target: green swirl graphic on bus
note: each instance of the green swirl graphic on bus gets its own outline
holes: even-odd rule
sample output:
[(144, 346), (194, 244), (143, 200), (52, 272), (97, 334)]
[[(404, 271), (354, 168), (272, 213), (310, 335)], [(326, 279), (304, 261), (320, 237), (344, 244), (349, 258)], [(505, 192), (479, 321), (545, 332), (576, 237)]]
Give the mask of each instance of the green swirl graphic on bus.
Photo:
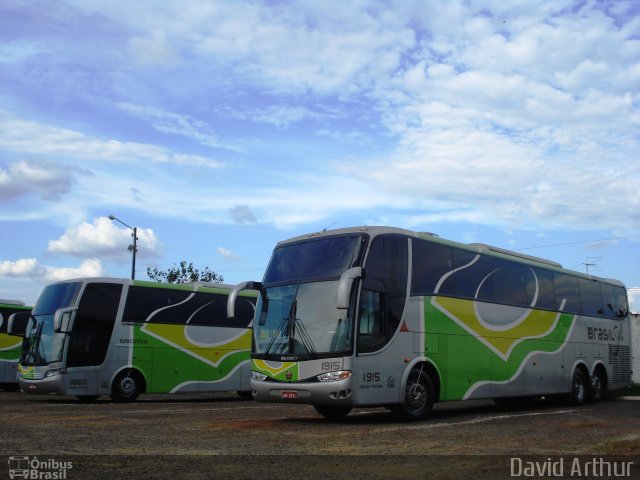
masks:
[(295, 381), (299, 380), (299, 374), (298, 363), (294, 362), (284, 362), (268, 361), (253, 359), (252, 362), (252, 370), (262, 373), (273, 379), (285, 382)]

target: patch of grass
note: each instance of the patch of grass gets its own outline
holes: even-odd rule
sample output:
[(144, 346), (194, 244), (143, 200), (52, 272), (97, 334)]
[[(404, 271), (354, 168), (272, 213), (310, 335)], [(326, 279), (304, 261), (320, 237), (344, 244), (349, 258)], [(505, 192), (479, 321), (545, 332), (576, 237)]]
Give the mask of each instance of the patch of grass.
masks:
[(607, 396), (611, 397), (626, 396), (640, 396), (640, 384), (632, 384), (632, 385), (620, 389), (612, 390), (606, 392)]

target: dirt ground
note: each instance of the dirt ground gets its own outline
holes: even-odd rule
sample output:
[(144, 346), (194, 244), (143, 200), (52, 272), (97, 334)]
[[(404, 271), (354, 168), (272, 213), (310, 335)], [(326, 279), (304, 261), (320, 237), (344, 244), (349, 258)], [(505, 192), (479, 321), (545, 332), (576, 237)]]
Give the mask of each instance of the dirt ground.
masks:
[(72, 397), (40, 397), (0, 391), (0, 427), (2, 431), (0, 477), (8, 475), (17, 458), (28, 458), (44, 464), (38, 469), (51, 477), (54, 468), (68, 461), (73, 467), (57, 471), (66, 479), (103, 478), (244, 478), (251, 479), (342, 478), (471, 478), (475, 480), (522, 477), (555, 478), (613, 478), (627, 466), (625, 478), (640, 478), (640, 401), (618, 399), (577, 407), (555, 402), (538, 402), (517, 408), (497, 407), (490, 401), (458, 402), (437, 405), (430, 420), (416, 423), (399, 423), (385, 409), (355, 410), (342, 420), (329, 420), (318, 416), (312, 407), (300, 405), (261, 404), (241, 399), (234, 394), (171, 396), (142, 396), (133, 404), (112, 404), (106, 397), (92, 404), (80, 403)]

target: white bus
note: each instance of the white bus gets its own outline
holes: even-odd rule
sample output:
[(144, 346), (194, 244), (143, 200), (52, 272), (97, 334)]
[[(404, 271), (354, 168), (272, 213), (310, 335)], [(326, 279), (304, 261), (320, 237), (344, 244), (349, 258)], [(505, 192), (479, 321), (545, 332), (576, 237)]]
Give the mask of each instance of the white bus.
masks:
[(114, 278), (83, 278), (51, 284), (44, 289), (33, 308), (30, 322), (26, 330), (22, 353), (18, 366), (18, 384), (25, 393), (73, 395), (90, 402), (102, 395), (110, 395), (114, 401), (133, 401), (142, 393), (171, 393), (236, 391), (246, 394), (249, 390), (249, 372), (252, 317), (254, 313), (255, 292), (248, 292), (240, 301), (240, 313), (233, 319), (228, 319), (225, 313), (229, 286), (209, 284), (184, 284), (174, 285)]
[(20, 329), (16, 322), (16, 327), (9, 335), (9, 329), (17, 314), (27, 314), (31, 311), (31, 307), (25, 306), (24, 302), (13, 300), (4, 300), (0, 299), (0, 388), (9, 391), (14, 391), (18, 390), (17, 377), (17, 364), (20, 356), (22, 344), (22, 336), (24, 333), (24, 328)]
[(277, 243), (262, 282), (246, 282), (237, 286), (229, 297), (228, 316), (234, 316), (234, 297), (245, 288), (260, 290), (253, 327), (251, 386), (255, 401), (312, 404), (321, 415), (340, 418), (354, 407), (386, 406), (404, 419), (426, 418), (435, 401), (488, 398), (503, 399), (566, 394), (577, 404), (598, 400), (604, 389), (622, 387), (630, 382), (629, 317), (626, 290), (620, 282), (572, 272), (553, 262), (480, 244), (462, 244), (441, 239), (434, 235), (384, 227), (361, 227), (315, 233)]

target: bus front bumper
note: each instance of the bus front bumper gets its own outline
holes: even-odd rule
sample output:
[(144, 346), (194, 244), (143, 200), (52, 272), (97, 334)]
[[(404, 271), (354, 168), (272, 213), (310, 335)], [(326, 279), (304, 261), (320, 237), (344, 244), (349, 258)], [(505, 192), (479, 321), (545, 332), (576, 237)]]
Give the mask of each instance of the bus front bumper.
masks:
[(352, 406), (354, 399), (351, 379), (331, 382), (303, 383), (288, 383), (268, 381), (259, 381), (251, 379), (251, 384), (252, 394), (255, 400), (259, 402), (297, 403), (304, 404), (332, 406)]
[(25, 379), (18, 376), (18, 383), (19, 387), (24, 393), (31, 394), (57, 394), (64, 395), (66, 390), (64, 375), (55, 375), (50, 377), (46, 377), (38, 380)]

